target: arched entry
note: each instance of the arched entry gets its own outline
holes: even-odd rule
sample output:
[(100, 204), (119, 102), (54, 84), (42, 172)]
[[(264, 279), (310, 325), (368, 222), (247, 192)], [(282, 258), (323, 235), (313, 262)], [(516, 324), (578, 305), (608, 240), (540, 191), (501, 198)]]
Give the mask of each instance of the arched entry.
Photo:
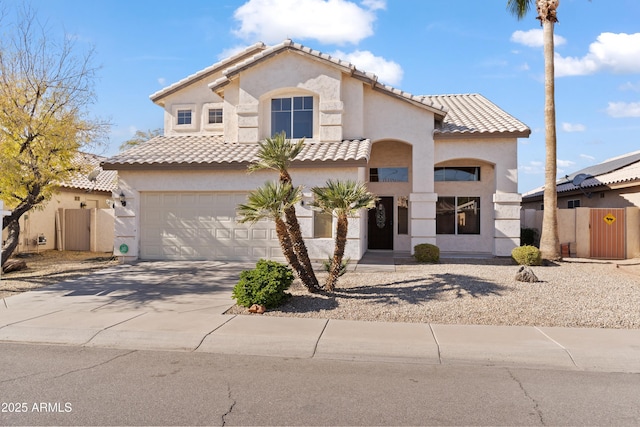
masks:
[(376, 207), (368, 211), (368, 249), (381, 249), (401, 251), (410, 251), (409, 210), (408, 201), (412, 186), (412, 146), (404, 142), (392, 140), (374, 141), (368, 166), (368, 189), (379, 198)]

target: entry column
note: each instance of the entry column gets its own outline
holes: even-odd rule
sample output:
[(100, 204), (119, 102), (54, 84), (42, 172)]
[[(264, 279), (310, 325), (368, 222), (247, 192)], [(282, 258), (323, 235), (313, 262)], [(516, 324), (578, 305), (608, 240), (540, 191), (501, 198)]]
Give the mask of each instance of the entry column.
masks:
[(521, 195), (517, 193), (496, 193), (493, 195), (495, 224), (494, 237), (494, 256), (510, 256), (513, 249), (520, 245), (520, 225)]
[(411, 253), (414, 254), (414, 247), (418, 244), (427, 243), (436, 245), (436, 211), (437, 193), (411, 193), (409, 197), (411, 220)]

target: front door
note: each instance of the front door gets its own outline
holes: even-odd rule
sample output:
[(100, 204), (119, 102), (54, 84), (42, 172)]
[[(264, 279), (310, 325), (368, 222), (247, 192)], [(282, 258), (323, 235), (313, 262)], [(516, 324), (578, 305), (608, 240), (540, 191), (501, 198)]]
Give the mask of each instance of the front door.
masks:
[(393, 236), (394, 212), (393, 197), (380, 197), (375, 208), (368, 210), (368, 249), (384, 249), (393, 250)]

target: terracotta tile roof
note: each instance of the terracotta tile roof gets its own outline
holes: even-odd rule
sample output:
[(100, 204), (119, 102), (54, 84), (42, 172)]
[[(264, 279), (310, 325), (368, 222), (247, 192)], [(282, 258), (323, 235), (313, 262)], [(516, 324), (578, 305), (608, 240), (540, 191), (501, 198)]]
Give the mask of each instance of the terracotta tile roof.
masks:
[(454, 94), (452, 95), (431, 95), (426, 97), (446, 108), (448, 112), (443, 122), (442, 128), (434, 130), (436, 137), (471, 135), (500, 135), (520, 137), (529, 137), (530, 129), (523, 123), (504, 111), (480, 94)]
[(74, 165), (87, 167), (91, 171), (96, 171), (95, 179), (90, 180), (88, 174), (83, 172), (74, 174), (70, 179), (60, 185), (60, 187), (78, 189), (101, 191), (111, 191), (117, 187), (117, 171), (113, 170), (103, 170), (99, 164), (107, 158), (87, 153), (77, 153), (73, 160)]
[[(255, 160), (259, 147), (258, 143), (225, 143), (222, 136), (200, 135), (180, 135), (176, 136), (158, 136), (145, 143), (105, 160), (101, 165), (106, 169), (126, 169), (152, 166), (175, 167), (183, 166), (192, 167), (218, 165), (223, 166), (246, 165)], [(349, 162), (366, 163), (369, 158), (372, 143), (367, 139), (361, 140), (347, 140), (340, 142), (306, 142), (304, 148), (295, 161), (300, 162)]]
[(215, 91), (223, 87), (244, 70), (262, 61), (272, 57), (285, 51), (290, 51), (309, 56), (317, 60), (323, 61), (333, 66), (340, 68), (343, 72), (348, 73), (353, 77), (365, 82), (375, 89), (390, 95), (428, 109), (440, 117), (446, 114), (446, 108), (442, 106), (439, 102), (431, 97), (413, 95), (409, 93), (378, 82), (378, 78), (375, 74), (357, 69), (354, 65), (348, 62), (302, 45), (288, 39), (281, 43), (268, 47), (256, 54), (235, 63), (228, 68), (222, 71), (223, 76), (209, 84), (209, 88)]
[[(567, 176), (556, 183), (556, 189), (557, 193), (567, 192), (577, 190), (618, 184), (640, 182), (640, 151), (638, 151), (607, 160), (599, 164), (582, 169)], [(544, 190), (544, 186), (540, 186), (522, 195), (524, 200), (533, 198), (542, 197)], [(579, 186), (573, 183), (573, 179), (579, 175), (584, 175), (582, 180)]]

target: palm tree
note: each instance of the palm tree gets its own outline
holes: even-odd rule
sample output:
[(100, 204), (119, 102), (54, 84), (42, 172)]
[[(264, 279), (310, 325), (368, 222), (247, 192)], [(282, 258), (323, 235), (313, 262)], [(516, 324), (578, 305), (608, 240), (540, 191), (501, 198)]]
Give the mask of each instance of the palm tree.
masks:
[(333, 291), (340, 275), (341, 266), (347, 241), (348, 225), (348, 216), (354, 216), (360, 209), (369, 209), (375, 206), (376, 197), (368, 191), (363, 183), (357, 183), (353, 181), (328, 180), (325, 187), (317, 187), (311, 188), (315, 198), (311, 205), (324, 212), (329, 213), (337, 217), (337, 221), (334, 252), (329, 270), (329, 274), (325, 286), (326, 291)]
[[(304, 138), (296, 143), (286, 139), (286, 134), (282, 132), (260, 143), (260, 149), (257, 155), (259, 159), (249, 166), (249, 171), (267, 169), (278, 170), (280, 183), (292, 185), (292, 180), (288, 171), (290, 164), (302, 150), (304, 146)], [(287, 229), (297, 260), (303, 268), (303, 273), (300, 278), (308, 289), (312, 291), (320, 288), (312, 266), (295, 211), (295, 204), (285, 206), (284, 212)]]
[(536, 3), (537, 14), (543, 28), (545, 75), (545, 145), (546, 149), (545, 172), (545, 180), (543, 200), (544, 210), (540, 246), (542, 257), (548, 260), (560, 260), (561, 256), (558, 231), (557, 208), (556, 175), (557, 175), (555, 93), (554, 85), (555, 81), (554, 70), (554, 26), (557, 21), (557, 10), (560, 0), (507, 0), (507, 8), (520, 20), (526, 15), (533, 3)]
[(301, 266), (295, 253), (285, 221), (283, 220), (285, 208), (294, 205), (301, 200), (301, 188), (292, 188), (290, 183), (283, 184), (279, 182), (266, 182), (264, 185), (249, 193), (246, 204), (238, 205), (239, 223), (255, 223), (260, 220), (267, 219), (275, 221), (276, 231), (282, 251), (287, 261), (293, 268), (301, 279), (306, 273), (305, 269)]

